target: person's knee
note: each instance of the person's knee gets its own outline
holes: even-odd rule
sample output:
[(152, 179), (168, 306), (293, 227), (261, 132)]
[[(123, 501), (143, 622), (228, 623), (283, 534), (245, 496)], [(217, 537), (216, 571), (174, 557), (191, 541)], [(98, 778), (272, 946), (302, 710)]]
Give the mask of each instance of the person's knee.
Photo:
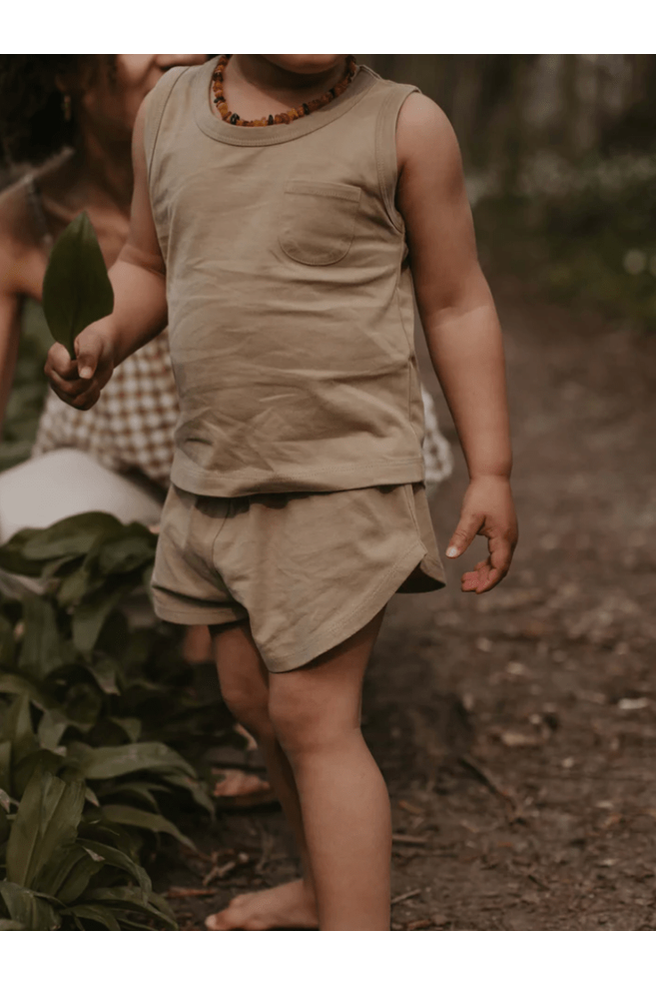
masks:
[(227, 682), (221, 681), (221, 694), (226, 705), (237, 721), (253, 734), (259, 742), (264, 741), (272, 735), (273, 731), (271, 722), (268, 715), (267, 694), (263, 688), (255, 686), (243, 677)]
[(312, 706), (305, 706), (292, 695), (282, 696), (274, 692), (269, 694), (268, 715), (272, 728), (277, 740), (292, 763), (304, 758), (329, 752), (337, 748), (360, 731), (356, 723), (342, 723), (338, 717), (332, 718), (327, 709), (323, 712)]

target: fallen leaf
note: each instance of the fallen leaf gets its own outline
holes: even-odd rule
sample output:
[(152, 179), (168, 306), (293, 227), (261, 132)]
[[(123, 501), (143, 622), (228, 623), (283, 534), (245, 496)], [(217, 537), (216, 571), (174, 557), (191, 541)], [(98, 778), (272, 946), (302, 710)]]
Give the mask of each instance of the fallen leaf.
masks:
[(215, 896), (215, 890), (186, 887), (172, 887), (164, 894), (167, 898), (174, 899), (179, 899), (191, 897), (200, 897)]
[(542, 740), (534, 735), (528, 735), (517, 732), (507, 731), (501, 733), (500, 738), (502, 744), (509, 748), (522, 747), (534, 747), (542, 744)]
[(423, 808), (418, 807), (415, 805), (405, 800), (400, 800), (397, 805), (402, 809), (408, 812), (416, 815), (425, 816), (426, 812)]
[(649, 698), (643, 697), (639, 698), (623, 698), (618, 703), (618, 707), (620, 710), (627, 711), (641, 710), (649, 706), (650, 702)]
[(410, 922), (405, 927), (405, 931), (414, 931), (426, 929), (434, 925), (432, 919), (421, 919)]
[(391, 905), (393, 906), (405, 901), (411, 898), (413, 898), (421, 894), (424, 891), (420, 888), (410, 891), (409, 891), (396, 897), (391, 900)]
[(417, 845), (424, 845), (428, 843), (428, 838), (420, 836), (407, 835), (403, 834), (398, 834), (394, 833), (392, 837), (392, 841), (400, 844)]

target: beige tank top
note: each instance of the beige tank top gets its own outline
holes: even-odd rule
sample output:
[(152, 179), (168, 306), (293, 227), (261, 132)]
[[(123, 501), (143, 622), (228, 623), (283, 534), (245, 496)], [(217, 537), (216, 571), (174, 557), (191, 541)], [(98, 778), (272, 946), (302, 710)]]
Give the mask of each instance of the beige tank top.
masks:
[(267, 492), (327, 491), (423, 480), (423, 409), (415, 356), (413, 292), (403, 221), (394, 204), (397, 176), (395, 131), (399, 109), (414, 87), (387, 81), (363, 65), (346, 91), (327, 106), (286, 126), (236, 127), (212, 113), (210, 83), (217, 58), (201, 66), (170, 70), (147, 98), (145, 140), (152, 211), (166, 267), (170, 351), (180, 404), (171, 477), (176, 486), (198, 494), (229, 497)]

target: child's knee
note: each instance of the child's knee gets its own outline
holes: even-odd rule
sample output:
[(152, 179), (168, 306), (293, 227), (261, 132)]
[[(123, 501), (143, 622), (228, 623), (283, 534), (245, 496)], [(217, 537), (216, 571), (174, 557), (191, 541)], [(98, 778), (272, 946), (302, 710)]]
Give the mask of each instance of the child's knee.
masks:
[(304, 707), (291, 696), (284, 697), (269, 694), (268, 716), (277, 740), (291, 761), (328, 751), (335, 748), (351, 735), (353, 729), (340, 728), (340, 722), (312, 708)]
[(238, 680), (233, 682), (221, 682), (221, 694), (226, 705), (237, 721), (251, 732), (260, 741), (268, 737), (273, 731), (268, 712), (267, 695), (263, 689), (249, 687), (247, 682), (243, 680)]

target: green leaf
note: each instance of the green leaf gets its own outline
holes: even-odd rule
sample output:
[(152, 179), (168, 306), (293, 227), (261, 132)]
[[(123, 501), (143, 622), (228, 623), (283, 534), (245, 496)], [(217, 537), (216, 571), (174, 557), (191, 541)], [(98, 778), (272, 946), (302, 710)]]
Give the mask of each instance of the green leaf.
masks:
[(113, 311), (114, 295), (103, 256), (92, 223), (84, 210), (71, 222), (60, 236), (52, 249), (43, 284), (43, 310), (53, 337), (67, 348), (72, 359), (76, 356), (73, 343), (78, 334), (88, 325), (108, 315)]
[(18, 921), (2, 919), (0, 919), (0, 931), (20, 931), (28, 929), (24, 924)]
[(181, 756), (162, 742), (144, 742), (123, 745), (95, 748), (79, 743), (69, 745), (69, 753), (78, 763), (86, 779), (106, 779), (141, 770), (171, 773), (183, 773), (195, 779), (195, 769)]
[[(65, 518), (44, 529), (27, 531), (31, 535), (22, 542), (22, 553), (27, 560), (49, 561), (56, 558), (85, 556), (104, 538), (125, 529), (120, 521), (112, 515), (101, 511), (89, 511)], [(7, 543), (10, 544), (24, 532), (19, 532)]]
[(127, 794), (145, 802), (159, 812), (159, 805), (152, 791), (156, 791), (170, 793), (170, 788), (162, 784), (150, 783), (143, 781), (134, 781), (126, 783), (118, 784), (103, 791), (103, 798), (106, 802), (108, 798), (112, 798), (112, 800), (121, 794)]
[(11, 740), (0, 741), (0, 787), (7, 792), (11, 786), (10, 782), (11, 770)]
[(101, 546), (98, 559), (100, 572), (104, 575), (126, 573), (153, 561), (157, 542), (157, 538), (144, 526), (136, 522), (128, 525), (122, 530), (122, 535)]
[(180, 788), (187, 790), (196, 803), (207, 810), (212, 817), (215, 813), (215, 804), (200, 781), (194, 777), (178, 774), (180, 773), (167, 773), (162, 774), (167, 781)]
[(75, 647), (82, 653), (87, 653), (93, 650), (106, 619), (121, 599), (131, 591), (133, 586), (128, 579), (122, 579), (111, 587), (106, 584), (86, 598), (75, 610), (73, 614), (72, 626), (73, 640)]
[(46, 931), (57, 930), (62, 922), (60, 917), (51, 904), (28, 889), (9, 880), (2, 880), (0, 884), (0, 893), (10, 915), (11, 920), (24, 924), (25, 929), (32, 931)]
[(105, 863), (126, 872), (136, 880), (142, 890), (148, 894), (153, 890), (150, 878), (143, 868), (125, 853), (116, 848), (98, 842), (79, 838), (77, 844), (94, 853), (103, 859)]
[(32, 728), (30, 713), (30, 702), (27, 694), (19, 694), (15, 698), (5, 718), (0, 735), (0, 740), (11, 740), (12, 748), (11, 752), (12, 764), (15, 764), (37, 748), (38, 744)]
[(115, 887), (110, 889), (100, 889), (91, 891), (87, 895), (88, 900), (115, 906), (120, 909), (131, 910), (155, 917), (174, 930), (178, 929), (177, 924), (171, 910), (164, 899), (154, 893), (146, 894), (136, 887)]
[(105, 864), (101, 858), (96, 857), (76, 842), (54, 851), (41, 870), (33, 888), (58, 898), (63, 904), (70, 904), (76, 901), (86, 889), (90, 880)]
[(84, 782), (72, 782), (67, 784), (50, 773), (37, 770), (29, 781), (22, 798), (13, 824), (7, 850), (7, 877), (11, 881), (31, 889), (39, 874), (55, 851), (74, 843), (84, 804)]
[(81, 919), (87, 919), (105, 926), (107, 930), (120, 931), (121, 928), (115, 916), (108, 907), (86, 903), (82, 903), (63, 911), (63, 915), (72, 915)]
[(27, 558), (24, 554), (25, 547), (34, 535), (40, 533), (38, 529), (24, 528), (16, 533), (4, 544), (0, 548), (0, 569), (12, 573), (32, 577), (38, 576), (41, 572), (43, 566), (41, 561)]
[(26, 598), (24, 604), (24, 614), (25, 630), (19, 657), (19, 669), (38, 680), (41, 680), (64, 663), (68, 656), (62, 652), (61, 640), (57, 626), (55, 610), (51, 601), (43, 596), (34, 595)]
[(129, 740), (133, 743), (138, 742), (142, 729), (142, 723), (140, 719), (135, 717), (116, 717), (108, 716), (108, 720), (122, 729)]
[(0, 693), (6, 693), (26, 696), (40, 709), (52, 708), (57, 706), (56, 700), (50, 695), (35, 684), (18, 674), (0, 673)]
[(105, 694), (121, 694), (117, 685), (117, 675), (118, 667), (116, 663), (113, 659), (108, 657), (98, 659), (88, 667), (89, 671), (93, 676), (97, 684)]
[(35, 749), (13, 765), (12, 773), (13, 789), (16, 796), (22, 797), (35, 771), (39, 769), (46, 770), (54, 775), (58, 773), (66, 761), (64, 757), (53, 751), (45, 749)]
[(182, 834), (173, 822), (159, 814), (154, 814), (128, 805), (118, 804), (103, 805), (103, 819), (121, 825), (128, 825), (146, 829), (156, 833), (163, 833), (170, 834), (187, 847), (195, 851), (195, 845), (188, 837)]
[(68, 727), (75, 724), (71, 719), (58, 709), (46, 709), (42, 716), (37, 729), (37, 735), (41, 747), (53, 751), (58, 747), (65, 732)]
[(4, 667), (8, 669), (12, 669), (14, 665), (14, 655), (15, 649), (14, 628), (11, 622), (5, 616), (0, 613), (0, 667)]

